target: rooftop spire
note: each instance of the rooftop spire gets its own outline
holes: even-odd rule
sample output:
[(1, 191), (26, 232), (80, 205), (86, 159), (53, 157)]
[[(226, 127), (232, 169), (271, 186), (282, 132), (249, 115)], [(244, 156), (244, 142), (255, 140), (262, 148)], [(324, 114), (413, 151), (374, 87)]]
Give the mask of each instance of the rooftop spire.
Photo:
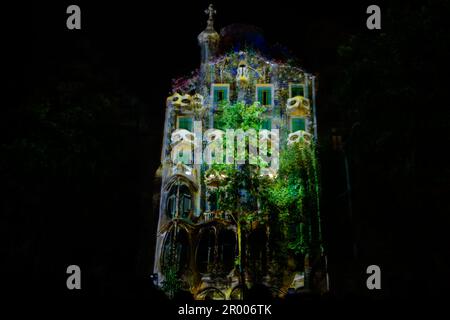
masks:
[(205, 11), (205, 15), (206, 13), (209, 17), (208, 18), (207, 25), (207, 29), (214, 29), (213, 25), (214, 19), (213, 20), (213, 15), (216, 14), (216, 10), (214, 9), (212, 4), (209, 4), (209, 6)]
[(215, 31), (213, 25), (214, 21), (213, 16), (216, 12), (216, 11), (211, 3), (208, 8), (204, 12), (208, 15), (207, 26), (205, 30), (199, 34), (198, 39), (199, 44), (201, 48), (201, 60), (202, 64), (209, 62), (216, 54), (218, 49), (220, 38), (219, 34)]

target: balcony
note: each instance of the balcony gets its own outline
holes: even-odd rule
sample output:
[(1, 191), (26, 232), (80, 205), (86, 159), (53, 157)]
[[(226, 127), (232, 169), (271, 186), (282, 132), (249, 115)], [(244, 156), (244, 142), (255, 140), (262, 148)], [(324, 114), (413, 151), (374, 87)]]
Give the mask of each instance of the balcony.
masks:
[(310, 103), (309, 99), (305, 98), (301, 96), (297, 96), (287, 100), (286, 108), (287, 114), (291, 115), (310, 116), (311, 114)]
[(312, 136), (311, 134), (303, 130), (299, 130), (290, 134), (289, 133), (287, 145), (289, 146), (294, 144), (297, 143), (304, 143), (308, 145), (310, 145), (311, 144)]

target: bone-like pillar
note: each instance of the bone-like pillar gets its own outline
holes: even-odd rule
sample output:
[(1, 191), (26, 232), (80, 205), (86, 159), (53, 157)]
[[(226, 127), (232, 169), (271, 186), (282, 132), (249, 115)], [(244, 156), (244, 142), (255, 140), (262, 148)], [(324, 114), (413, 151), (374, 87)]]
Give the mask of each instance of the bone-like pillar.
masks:
[(313, 75), (312, 77), (311, 75), (311, 81), (312, 89), (311, 87), (312, 97), (312, 105), (313, 113), (314, 131), (314, 138), (317, 143), (318, 137), (317, 130), (317, 126), (316, 107), (316, 102), (315, 83), (315, 78), (317, 78)]

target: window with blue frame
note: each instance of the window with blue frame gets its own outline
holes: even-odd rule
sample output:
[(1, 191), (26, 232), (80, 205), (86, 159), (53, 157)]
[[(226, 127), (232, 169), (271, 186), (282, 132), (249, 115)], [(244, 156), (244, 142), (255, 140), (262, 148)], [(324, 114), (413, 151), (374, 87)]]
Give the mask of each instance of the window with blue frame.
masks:
[(301, 130), (305, 131), (306, 129), (306, 122), (304, 118), (297, 117), (299, 118), (292, 118), (291, 121), (291, 131), (294, 132)]
[(291, 99), (293, 97), (300, 96), (304, 96), (304, 85), (300, 84), (291, 84), (290, 87), (290, 95)]
[(227, 85), (213, 85), (213, 102), (216, 106), (220, 104), (220, 103), (227, 102), (229, 99), (229, 86)]
[(265, 85), (263, 86), (257, 86), (256, 88), (257, 100), (260, 104), (265, 106), (272, 105), (273, 86), (271, 85)]
[(177, 128), (180, 129), (184, 129), (192, 132), (193, 128), (193, 122), (191, 117), (178, 117), (178, 123)]

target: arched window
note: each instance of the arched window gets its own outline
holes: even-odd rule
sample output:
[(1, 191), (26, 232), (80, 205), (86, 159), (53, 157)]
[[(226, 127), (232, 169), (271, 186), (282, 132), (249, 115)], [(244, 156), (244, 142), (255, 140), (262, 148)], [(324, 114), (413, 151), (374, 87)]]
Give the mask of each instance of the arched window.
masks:
[(230, 299), (233, 300), (242, 300), (243, 297), (242, 288), (240, 285), (234, 288), (230, 294)]
[(198, 244), (197, 251), (196, 261), (198, 269), (201, 273), (205, 273), (210, 272), (214, 264), (216, 252), (215, 247), (215, 234), (213, 229), (208, 229), (202, 233)]
[(199, 293), (197, 298), (200, 300), (225, 300), (226, 298), (224, 293), (218, 289), (216, 288), (207, 288), (205, 289)]
[(190, 191), (188, 187), (184, 184), (178, 181), (171, 187), (167, 200), (166, 212), (169, 218), (185, 218), (185, 219), (189, 218), (190, 214), (192, 210), (192, 196)]
[(224, 272), (229, 273), (233, 269), (236, 256), (236, 237), (235, 233), (231, 230), (224, 230), (219, 233), (218, 240), (218, 248), (219, 260), (221, 263), (222, 268)]
[(227, 274), (233, 269), (236, 256), (236, 234), (231, 230), (223, 230), (218, 232), (216, 244), (216, 235), (213, 229), (208, 229), (201, 234), (197, 249), (196, 261), (198, 269), (201, 273), (207, 273), (212, 271)]
[(186, 231), (178, 227), (174, 227), (165, 237), (162, 258), (162, 263), (163, 269), (170, 267), (175, 267), (177, 271), (181, 272), (186, 271), (189, 267), (189, 238)]

